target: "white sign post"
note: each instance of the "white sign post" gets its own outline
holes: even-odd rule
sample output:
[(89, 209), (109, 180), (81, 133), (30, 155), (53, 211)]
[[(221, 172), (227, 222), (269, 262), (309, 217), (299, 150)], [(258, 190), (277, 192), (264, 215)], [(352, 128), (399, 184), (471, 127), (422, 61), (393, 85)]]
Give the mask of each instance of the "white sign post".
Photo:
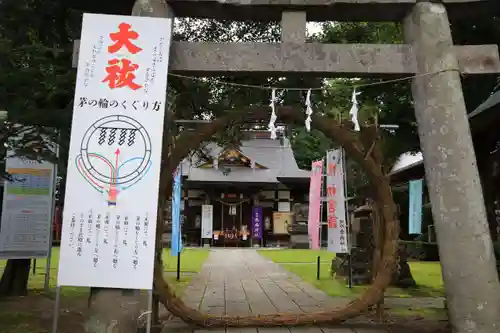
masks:
[(53, 216), (54, 189), (56, 170), (54, 164), (44, 161), (40, 162), (12, 156), (6, 159), (6, 171), (13, 178), (4, 182), (2, 210), (0, 225), (0, 259), (45, 258), (49, 256)]
[(211, 205), (202, 205), (202, 217), (201, 225), (202, 223), (201, 230), (201, 237), (204, 239), (211, 239), (213, 234), (213, 206)]
[(83, 20), (68, 165), (58, 278), (58, 286), (79, 286), (134, 289), (152, 289), (158, 193), (165, 107), (170, 39), (172, 19), (159, 18), (85, 14)]
[(328, 239), (328, 251), (338, 253), (349, 253), (348, 242), (348, 238), (346, 222), (345, 189), (344, 175), (343, 152), (342, 148), (327, 152), (326, 198), (327, 204)]

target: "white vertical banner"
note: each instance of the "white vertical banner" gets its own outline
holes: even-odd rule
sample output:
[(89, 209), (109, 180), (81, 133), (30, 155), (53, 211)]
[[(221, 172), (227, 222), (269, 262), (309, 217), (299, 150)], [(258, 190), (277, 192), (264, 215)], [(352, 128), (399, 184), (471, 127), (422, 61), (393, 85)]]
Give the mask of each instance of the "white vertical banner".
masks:
[(46, 161), (39, 162), (20, 157), (12, 156), (14, 152), (9, 152), (6, 161), (6, 172), (11, 175), (11, 180), (5, 180), (0, 223), (0, 259), (38, 258), (47, 257), (50, 251), (50, 236), (53, 212), (54, 189), (56, 170), (54, 164)]
[(345, 194), (343, 154), (343, 149), (336, 149), (327, 152), (326, 198), (327, 204), (328, 239), (328, 251), (338, 253), (348, 253), (348, 239), (346, 223)]
[(201, 228), (201, 237), (204, 239), (211, 239), (213, 234), (213, 206), (211, 205), (202, 205)]
[(80, 286), (113, 288), (152, 289), (158, 192), (167, 83), (167, 77), (172, 19), (159, 18), (84, 14), (77, 73), (64, 209), (58, 280), (59, 286)]

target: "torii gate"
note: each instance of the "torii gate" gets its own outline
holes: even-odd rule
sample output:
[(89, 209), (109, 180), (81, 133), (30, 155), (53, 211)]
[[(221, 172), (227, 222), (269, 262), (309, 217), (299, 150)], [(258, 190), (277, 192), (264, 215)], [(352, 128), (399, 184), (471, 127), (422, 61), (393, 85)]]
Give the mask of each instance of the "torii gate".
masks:
[[(425, 164), (426, 175), (436, 229), (451, 321), (456, 332), (496, 333), (500, 326), (500, 286), (495, 268), (495, 260), (488, 228), (482, 193), (460, 80), (460, 73), (471, 74), (500, 73), (500, 62), (496, 45), (472, 46), (453, 46), (448, 15), (455, 17), (468, 15), (486, 6), (484, 0), (414, 0), (169, 0), (135, 0), (132, 16), (183, 17), (265, 21), (281, 21), (283, 39), (279, 44), (245, 43), (226, 44), (175, 42), (171, 43), (170, 72), (187, 75), (212, 76), (231, 74), (254, 74), (281, 76), (299, 75), (332, 76), (397, 76), (417, 74), (412, 83), (413, 98)], [(306, 43), (306, 20), (315, 21), (337, 20), (344, 21), (402, 21), (404, 26), (406, 45), (328, 44)], [(107, 13), (124, 14), (123, 8), (133, 0), (115, 0), (100, 4), (96, 7)]]

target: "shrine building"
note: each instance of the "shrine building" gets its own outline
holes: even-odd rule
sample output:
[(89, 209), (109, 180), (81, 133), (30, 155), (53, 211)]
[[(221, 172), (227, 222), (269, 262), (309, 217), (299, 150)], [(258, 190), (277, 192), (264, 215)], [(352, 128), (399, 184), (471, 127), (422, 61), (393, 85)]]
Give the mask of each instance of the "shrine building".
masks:
[[(270, 139), (270, 133), (266, 131), (246, 131), (239, 147), (221, 147), (215, 143), (209, 143), (200, 153), (182, 162), (182, 190), (181, 217), (183, 242), (187, 246), (199, 246), (208, 244), (219, 247), (282, 246), (289, 246), (291, 225), (307, 225), (309, 185), (310, 172), (298, 168), (289, 140), (283, 135), (275, 140)], [(202, 205), (212, 205), (212, 239), (202, 239)], [(252, 232), (252, 207), (261, 207), (262, 237), (255, 238)], [(171, 240), (171, 207), (167, 211), (163, 239), (166, 244)]]

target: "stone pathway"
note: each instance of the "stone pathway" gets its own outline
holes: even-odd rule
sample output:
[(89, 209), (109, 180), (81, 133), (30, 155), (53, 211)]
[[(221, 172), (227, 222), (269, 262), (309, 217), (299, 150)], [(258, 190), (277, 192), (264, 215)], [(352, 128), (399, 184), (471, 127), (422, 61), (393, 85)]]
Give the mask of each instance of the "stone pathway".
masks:
[[(241, 316), (265, 314), (270, 314), (278, 312), (314, 312), (329, 308), (345, 306), (350, 300), (346, 298), (332, 298), (322, 291), (303, 281), (280, 266), (261, 256), (254, 249), (213, 249), (205, 263), (201, 272), (193, 278), (190, 284), (186, 289), (183, 300), (189, 306), (214, 315), (228, 315)], [(309, 328), (265, 328), (214, 330), (196, 330), (197, 333), (207, 332), (248, 333), (370, 333), (383, 333), (383, 330), (365, 329), (307, 327)], [(175, 326), (167, 325), (164, 329), (164, 333), (187, 331)]]

